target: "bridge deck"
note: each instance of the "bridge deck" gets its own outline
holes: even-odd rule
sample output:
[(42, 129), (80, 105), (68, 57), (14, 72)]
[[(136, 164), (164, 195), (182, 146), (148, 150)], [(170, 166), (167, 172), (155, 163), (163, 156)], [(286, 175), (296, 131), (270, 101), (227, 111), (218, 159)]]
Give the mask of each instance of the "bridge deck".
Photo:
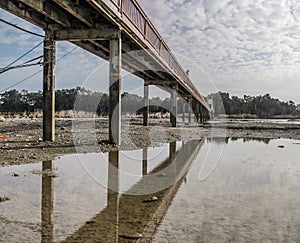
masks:
[[(0, 7), (44, 29), (58, 29), (62, 30), (87, 29), (96, 29), (103, 30), (103, 28), (119, 27), (122, 31), (122, 50), (123, 54), (122, 63), (123, 68), (146, 80), (154, 81), (152, 84), (169, 87), (170, 81), (174, 81), (178, 86), (178, 92), (184, 97), (190, 96), (196, 101), (202, 104), (209, 111), (209, 106), (200, 94), (163, 39), (136, 0), (78, 0), (74, 1), (68, 0), (50, 0), (46, 1), (32, 0), (0, 0)], [(87, 50), (104, 59), (109, 60), (109, 41), (105, 40), (90, 40), (71, 40), (71, 42)]]

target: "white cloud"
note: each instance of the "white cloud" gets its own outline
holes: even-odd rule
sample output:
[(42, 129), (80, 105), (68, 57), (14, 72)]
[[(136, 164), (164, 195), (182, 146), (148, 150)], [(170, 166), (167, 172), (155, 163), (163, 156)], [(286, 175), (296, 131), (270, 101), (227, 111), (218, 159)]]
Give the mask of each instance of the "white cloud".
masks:
[[(186, 69), (193, 69), (195, 78), (200, 77), (198, 88), (205, 93), (216, 91), (204, 82), (210, 77), (215, 83), (218, 89), (238, 94), (247, 93), (253, 94), (270, 93), (276, 95), (282, 99), (292, 99), (300, 103), (299, 91), (300, 67), (300, 2), (296, 0), (279, 0), (275, 1), (267, 0), (151, 0), (140, 0), (141, 4), (149, 15), (155, 25), (168, 44), (182, 62)], [(58, 87), (71, 87), (87, 78), (90, 72), (103, 62), (92, 55), (78, 49), (63, 60), (57, 68)], [(0, 57), (0, 63), (1, 67), (42, 40), (17, 30), (0, 22), (0, 50), (4, 53)], [(43, 31), (25, 21), (21, 21), (15, 16), (0, 10), (0, 17), (34, 32), (43, 33)], [(59, 43), (58, 48), (58, 57), (74, 47), (71, 44)], [(9, 78), (17, 80), (18, 73), (12, 74)], [(0, 75), (0, 82), (4, 83), (6, 76)], [(32, 84), (41, 82), (38, 77)], [(79, 73), (73, 70), (86, 70)], [(40, 48), (33, 55), (40, 53)], [(13, 51), (8, 50), (14, 47)]]
[[(300, 67), (300, 2), (296, 0), (280, 0), (276, 1), (264, 0), (255, 1), (249, 0), (193, 0), (187, 1), (163, 0), (142, 0), (141, 3), (173, 51), (177, 52), (193, 60), (203, 67), (205, 62), (205, 70), (213, 79), (219, 89), (225, 88), (230, 92), (240, 93), (248, 91), (254, 93), (273, 93), (284, 99), (293, 99), (300, 103), (299, 91)], [(282, 88), (285, 84), (284, 93)]]

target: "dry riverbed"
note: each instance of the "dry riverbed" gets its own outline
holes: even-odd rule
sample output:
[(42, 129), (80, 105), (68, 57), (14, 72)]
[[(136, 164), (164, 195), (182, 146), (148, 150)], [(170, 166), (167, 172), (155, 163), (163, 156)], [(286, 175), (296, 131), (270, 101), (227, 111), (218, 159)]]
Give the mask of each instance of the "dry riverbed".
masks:
[[(0, 166), (12, 165), (37, 162), (53, 159), (61, 155), (73, 153), (104, 152), (119, 149), (116, 146), (108, 143), (108, 119), (82, 119), (78, 120), (66, 119), (58, 119), (56, 122), (56, 140), (54, 143), (42, 142), (42, 119), (8, 119), (4, 122), (0, 123), (0, 136), (9, 136), (0, 140)], [(149, 127), (142, 127), (142, 119), (127, 119), (122, 122), (122, 143), (120, 147), (123, 150), (129, 150), (152, 146), (162, 143), (182, 140), (187, 141), (201, 137), (213, 136), (216, 137), (223, 137), (276, 138), (300, 139), (300, 124), (284, 124), (260, 123), (251, 121), (245, 122), (232, 121), (213, 123), (209, 123), (202, 125), (195, 124), (191, 125), (187, 125), (180, 123), (178, 128), (172, 128), (167, 120), (151, 120)]]

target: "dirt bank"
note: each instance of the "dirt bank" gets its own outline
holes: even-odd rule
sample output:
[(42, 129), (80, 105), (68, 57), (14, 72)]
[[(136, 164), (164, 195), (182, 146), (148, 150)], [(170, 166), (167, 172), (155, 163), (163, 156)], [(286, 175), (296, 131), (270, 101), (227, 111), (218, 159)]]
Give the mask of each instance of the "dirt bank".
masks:
[[(108, 143), (108, 119), (82, 119), (78, 120), (66, 119), (58, 119), (56, 122), (56, 141), (53, 143), (46, 143), (42, 141), (42, 119), (8, 119), (4, 122), (0, 123), (0, 136), (8, 136), (9, 138), (0, 139), (0, 166), (30, 163), (53, 159), (61, 155), (71, 153), (104, 152), (117, 149), (117, 147)], [(267, 138), (281, 138), (300, 139), (300, 124), (280, 124), (248, 122), (234, 122), (234, 121), (215, 123), (210, 123), (203, 125), (194, 124), (190, 126), (179, 123), (179, 127), (173, 129), (167, 120), (152, 120), (149, 127), (142, 127), (142, 120), (136, 119), (125, 119), (122, 125), (122, 143), (120, 148), (123, 150), (129, 150), (152, 146), (161, 143), (183, 140), (187, 141), (201, 137), (213, 136), (218, 137), (244, 137)]]

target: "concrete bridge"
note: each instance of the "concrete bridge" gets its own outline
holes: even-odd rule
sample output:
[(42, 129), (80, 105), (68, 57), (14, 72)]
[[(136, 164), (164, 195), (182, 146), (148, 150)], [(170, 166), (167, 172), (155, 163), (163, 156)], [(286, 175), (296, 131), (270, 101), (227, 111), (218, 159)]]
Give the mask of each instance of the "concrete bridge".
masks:
[(44, 29), (45, 33), (44, 47), (43, 82), (44, 107), (43, 124), (43, 137), (45, 141), (55, 141), (55, 79), (56, 41), (68, 41), (110, 62), (109, 104), (110, 108), (109, 117), (109, 139), (111, 143), (120, 144), (121, 130), (121, 69), (126, 70), (144, 80), (144, 95), (145, 99), (144, 116), (144, 126), (148, 126), (149, 100), (149, 85), (157, 85), (171, 93), (170, 122), (174, 128), (177, 123), (177, 94), (184, 98), (189, 105), (189, 122), (191, 122), (191, 115), (192, 109), (198, 122), (209, 118), (209, 106), (195, 87), (187, 74), (173, 54), (144, 11), (136, 0), (6, 0), (0, 0), (0, 7), (5, 10), (22, 18)]

